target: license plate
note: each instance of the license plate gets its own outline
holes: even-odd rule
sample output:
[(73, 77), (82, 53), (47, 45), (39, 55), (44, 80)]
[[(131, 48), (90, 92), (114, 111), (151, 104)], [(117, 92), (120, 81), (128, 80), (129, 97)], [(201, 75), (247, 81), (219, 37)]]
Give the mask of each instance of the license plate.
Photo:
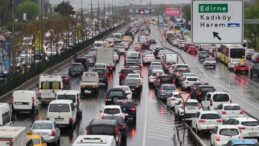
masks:
[(28, 105), (30, 103), (22, 102), (15, 102), (16, 105)]
[(84, 93), (91, 93), (91, 91), (89, 90), (84, 90)]
[(55, 118), (55, 121), (63, 121), (65, 119), (61, 118)]

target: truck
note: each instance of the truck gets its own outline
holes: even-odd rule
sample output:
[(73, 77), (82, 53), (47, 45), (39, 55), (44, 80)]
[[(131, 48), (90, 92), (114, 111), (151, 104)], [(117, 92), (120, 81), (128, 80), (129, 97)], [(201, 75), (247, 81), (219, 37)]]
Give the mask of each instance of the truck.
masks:
[(112, 72), (115, 68), (114, 56), (114, 52), (113, 48), (108, 48), (105, 47), (97, 49), (96, 58), (96, 63), (105, 63), (110, 71)]
[(168, 54), (164, 55), (161, 59), (162, 65), (164, 69), (166, 72), (169, 71), (170, 68), (173, 64), (177, 64), (179, 62), (179, 58), (177, 54), (173, 53)]
[(1, 127), (0, 128), (0, 146), (26, 146), (28, 141), (27, 137), (26, 136), (26, 127), (15, 127), (3, 126)]
[(90, 94), (97, 93), (99, 89), (99, 80), (98, 73), (96, 72), (84, 72), (81, 78), (80, 84), (81, 94), (81, 95)]

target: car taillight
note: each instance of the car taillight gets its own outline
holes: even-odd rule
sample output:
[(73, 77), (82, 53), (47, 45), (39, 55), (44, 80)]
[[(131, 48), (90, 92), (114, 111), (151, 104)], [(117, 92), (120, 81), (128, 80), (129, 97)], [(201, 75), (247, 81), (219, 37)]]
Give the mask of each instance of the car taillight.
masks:
[(201, 123), (205, 123), (206, 121), (203, 119), (201, 119), (197, 122)]
[(241, 110), (240, 113), (242, 115), (245, 113), (243, 112), (245, 111)]
[(56, 134), (57, 133), (53, 130), (52, 129), (50, 136), (55, 136)]
[(247, 127), (240, 126), (239, 129), (241, 130), (245, 130), (246, 128)]
[(222, 115), (225, 115), (226, 113), (226, 111), (222, 111)]
[(163, 93), (164, 92), (161, 88), (160, 92)]
[(34, 106), (35, 98), (36, 97), (32, 97), (32, 106)]
[(136, 111), (136, 108), (135, 107), (131, 107), (130, 110), (131, 111)]
[(158, 85), (160, 85), (160, 79), (158, 79), (157, 82)]
[(219, 123), (223, 122), (223, 120), (221, 119), (217, 119), (216, 122)]
[(117, 126), (115, 129), (115, 131), (116, 137), (115, 135), (116, 138), (115, 139), (117, 144), (118, 144), (119, 138), (118, 133), (119, 135), (119, 130)]
[(218, 135), (216, 135), (215, 139), (216, 141), (220, 141), (220, 136)]
[(210, 100), (210, 106), (214, 105), (213, 104), (212, 100)]

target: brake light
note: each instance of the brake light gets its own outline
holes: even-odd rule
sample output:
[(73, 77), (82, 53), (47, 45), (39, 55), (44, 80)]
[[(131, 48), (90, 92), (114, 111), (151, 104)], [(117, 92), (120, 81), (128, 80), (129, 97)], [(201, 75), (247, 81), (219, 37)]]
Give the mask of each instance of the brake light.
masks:
[(201, 123), (205, 123), (207, 121), (203, 119), (201, 119), (197, 122)]
[(215, 139), (216, 141), (220, 141), (220, 136), (218, 135), (216, 135)]
[(222, 115), (225, 115), (226, 113), (226, 111), (222, 111)]
[(245, 130), (247, 128), (242, 126), (238, 128), (241, 130)]
[(32, 106), (34, 106), (35, 99), (36, 98), (32, 97)]
[(136, 111), (136, 108), (135, 107), (131, 107), (130, 110), (131, 111)]
[(243, 112), (245, 111), (241, 110), (240, 113), (242, 115), (245, 113)]
[(223, 122), (223, 120), (221, 119), (217, 119), (216, 122), (219, 123)]
[(57, 133), (53, 130), (52, 129), (50, 136), (55, 136), (56, 134)]

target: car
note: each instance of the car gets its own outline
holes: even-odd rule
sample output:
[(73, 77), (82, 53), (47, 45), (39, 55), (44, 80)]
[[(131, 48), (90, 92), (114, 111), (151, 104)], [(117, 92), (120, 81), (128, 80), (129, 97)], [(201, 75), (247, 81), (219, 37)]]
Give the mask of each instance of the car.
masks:
[(205, 100), (202, 101), (202, 105), (203, 109), (207, 109), (206, 108), (210, 110), (214, 110), (218, 105), (226, 103), (232, 103), (232, 100), (230, 94), (226, 92), (220, 91), (216, 91), (212, 92), (208, 92), (205, 97)]
[(55, 122), (48, 120), (35, 120), (31, 128), (32, 133), (36, 135), (41, 135), (43, 138), (45, 142), (54, 144), (59, 145), (60, 143), (61, 132), (59, 128), (56, 124)]
[(126, 93), (127, 94), (127, 98), (130, 100), (132, 100), (132, 92), (130, 88), (128, 87), (130, 86), (124, 86), (120, 85), (122, 86), (117, 86), (114, 88), (119, 88), (123, 89)]
[(64, 76), (66, 75), (62, 76), (62, 81), (64, 88), (65, 89), (69, 89), (70, 87), (70, 82), (71, 78), (68, 76)]
[(115, 141), (118, 146), (121, 146), (122, 138), (122, 134), (120, 130), (119, 131), (120, 127), (119, 122), (115, 119), (93, 119), (86, 128), (86, 134), (89, 135), (107, 135), (114, 136)]
[(108, 105), (104, 106), (104, 107), (103, 111), (100, 112), (100, 116), (101, 118), (106, 117), (120, 117), (124, 119), (125, 121), (125, 116), (126, 116), (123, 112), (121, 108), (121, 106), (117, 105)]
[(162, 69), (162, 63), (160, 62), (151, 62), (150, 67), (151, 68), (155, 66), (160, 66)]
[(218, 125), (222, 125), (223, 121), (223, 120), (220, 116), (216, 111), (199, 111), (192, 120), (191, 122), (191, 126), (197, 134), (198, 133), (201, 131), (208, 131), (212, 130), (218, 126)]
[(211, 85), (203, 85), (205, 84), (198, 85), (196, 84), (192, 86), (191, 89), (191, 97), (194, 99), (196, 99), (201, 103), (205, 98), (206, 93), (211, 92), (213, 92), (217, 90)]
[(226, 145), (229, 140), (234, 139), (242, 139), (242, 136), (240, 130), (239, 131), (238, 127), (231, 125), (220, 125), (218, 126), (213, 130), (211, 134), (210, 139), (211, 146), (221, 146)]
[(250, 76), (252, 79), (255, 73), (259, 78), (259, 63), (255, 63), (255, 65), (254, 63), (250, 69)]
[(216, 67), (216, 60), (213, 58), (206, 58), (203, 63), (203, 65), (205, 68), (212, 67), (214, 70)]
[(162, 69), (156, 70), (158, 69), (154, 69), (153, 71), (152, 69), (151, 75), (149, 77), (149, 84), (150, 86), (154, 85), (155, 80), (156, 82), (157, 77), (165, 73), (164, 72)]
[(225, 146), (257, 146), (257, 143), (252, 140), (248, 139), (230, 139)]
[(197, 55), (198, 46), (194, 45), (191, 45), (191, 47), (190, 45), (186, 51), (188, 54), (193, 55)]
[(153, 54), (146, 54), (143, 58), (143, 64), (148, 64), (155, 61), (155, 58)]
[(140, 95), (142, 91), (142, 86), (140, 81), (138, 80), (140, 79), (134, 78), (126, 78), (124, 81), (123, 85), (126, 86), (128, 86), (133, 94), (140, 96)]
[(253, 138), (258, 139), (259, 137), (259, 121), (255, 119), (250, 117), (245, 117), (246, 116), (242, 117), (234, 118), (227, 120), (222, 123), (228, 125), (233, 125), (237, 127), (241, 130), (242, 134), (243, 137), (246, 138)]
[(81, 76), (82, 75), (84, 71), (84, 67), (83, 66), (81, 63), (73, 63), (69, 66), (68, 71), (68, 73), (70, 77), (77, 76)]
[(172, 76), (167, 74), (163, 74), (159, 76), (157, 76), (157, 78), (154, 83), (154, 84), (155, 89), (159, 89), (157, 88), (162, 84), (167, 84), (165, 83), (169, 84), (173, 84), (174, 82), (174, 80)]
[(94, 55), (87, 54), (83, 56), (87, 59), (89, 65), (92, 66), (95, 64), (95, 59)]
[(119, 82), (121, 85), (126, 78), (128, 74), (133, 73), (137, 73), (141, 71), (137, 69), (128, 68), (124, 68), (120, 70), (122, 71), (119, 72)]
[(221, 104), (216, 107), (215, 110), (216, 111), (220, 114), (223, 120), (227, 120), (230, 119), (244, 116), (244, 112), (241, 108), (239, 104), (235, 103), (224, 103), (226, 104)]
[(118, 63), (120, 59), (120, 58), (117, 52), (114, 52), (114, 61)]
[(87, 70), (88, 72), (89, 64), (88, 66), (88, 61), (86, 57), (75, 57), (74, 61), (78, 63), (81, 63), (83, 66), (86, 72)]
[(255, 63), (259, 63), (259, 53), (254, 53), (251, 58), (251, 61)]
[(176, 91), (176, 86), (173, 84), (162, 84), (157, 88), (156, 92), (157, 98), (162, 101), (165, 102), (167, 99), (168, 98), (172, 96), (172, 92), (175, 91)]
[(137, 79), (139, 81), (140, 85), (141, 86), (142, 86), (143, 80), (143, 78), (140, 73), (129, 73), (126, 78), (126, 79), (130, 79), (128, 80), (133, 79)]
[(93, 142), (95, 146), (116, 146), (116, 144), (114, 136), (104, 135), (79, 135), (74, 142), (72, 146), (93, 146)]
[(89, 94), (95, 94), (99, 92), (99, 90), (100, 84), (99, 79), (100, 81), (99, 76), (97, 72), (84, 72), (82, 76), (81, 75), (81, 80), (79, 84), (80, 86), (81, 95), (85, 97), (87, 97), (84, 95)]
[(182, 82), (183, 81), (187, 78), (185, 77), (197, 77), (197, 75), (193, 73), (189, 72), (179, 72), (179, 76), (178, 76), (174, 79), (177, 86), (178, 84), (180, 86)]
[(167, 50), (160, 50), (156, 58), (158, 59), (162, 59), (165, 55), (165, 54), (169, 54), (171, 53)]
[(199, 51), (198, 53), (198, 57), (199, 61), (206, 60), (204, 59), (209, 58), (209, 52), (207, 51)]
[(192, 85), (195, 83), (200, 82), (200, 79), (196, 76), (186, 76), (185, 79), (184, 77), (182, 81), (181, 79), (180, 85), (183, 91), (184, 90), (190, 90)]
[(172, 92), (172, 96), (168, 98), (167, 99), (166, 104), (169, 109), (173, 111), (175, 111), (175, 106), (179, 104), (179, 102), (183, 102), (181, 97), (180, 96), (180, 91), (176, 90)]
[(195, 117), (196, 114), (201, 110), (202, 110), (200, 103), (195, 99), (188, 99), (184, 107), (182, 100), (178, 100), (180, 101), (175, 105), (175, 116), (181, 119), (184, 117), (186, 121), (187, 120), (192, 120), (191, 118)]
[(128, 100), (126, 91), (124, 89), (118, 88), (110, 88), (108, 91), (108, 92), (105, 98), (105, 105), (111, 105), (115, 104), (120, 100)]
[(133, 124), (136, 123), (137, 113), (136, 103), (135, 103), (131, 100), (121, 100), (117, 102), (116, 101), (116, 105), (122, 106), (121, 107), (121, 108), (123, 112), (124, 114), (125, 112), (125, 120), (128, 121), (133, 121)]
[(249, 67), (247, 63), (237, 63), (239, 64), (235, 64), (233, 70), (235, 73), (243, 73), (248, 74), (249, 70)]
[(108, 69), (102, 68), (95, 68), (91, 71), (96, 72), (97, 72), (99, 80), (99, 84), (102, 85), (106, 86), (107, 88), (108, 84)]

